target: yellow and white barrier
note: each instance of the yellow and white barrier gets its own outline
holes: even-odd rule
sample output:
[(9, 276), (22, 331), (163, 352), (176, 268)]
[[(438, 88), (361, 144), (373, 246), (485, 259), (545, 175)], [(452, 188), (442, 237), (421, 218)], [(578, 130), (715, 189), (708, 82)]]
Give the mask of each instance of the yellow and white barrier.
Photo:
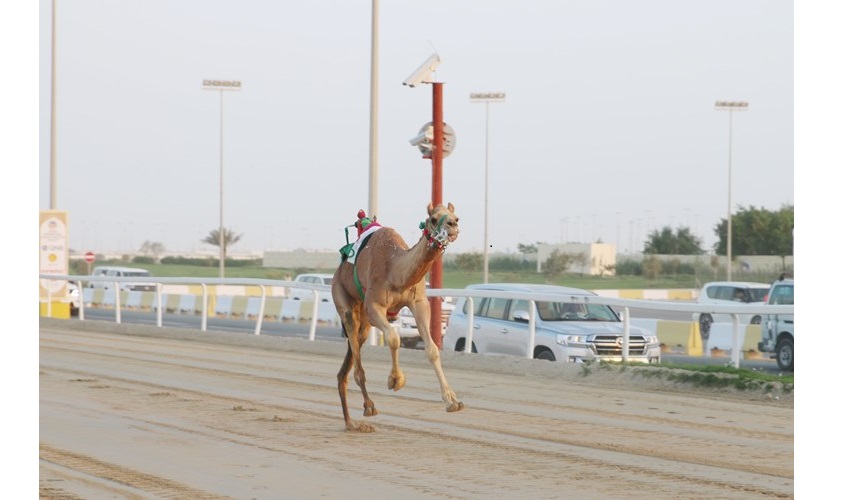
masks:
[[(730, 321), (729, 322), (713, 323), (711, 326), (709, 336), (706, 347), (706, 355), (710, 355), (712, 349), (726, 350), (729, 351), (732, 349), (733, 337), (733, 326)], [(761, 325), (754, 325), (740, 324), (738, 334), (738, 346), (741, 351), (757, 350), (759, 341), (761, 340)]]
[(663, 300), (696, 300), (698, 296), (699, 290), (695, 289), (637, 289), (623, 290), (612, 289), (608, 290), (592, 290), (592, 292), (601, 297), (628, 299)]
[[(241, 319), (256, 319), (260, 312), (260, 287), (225, 287), (227, 292), (240, 291), (252, 295), (231, 295), (227, 294), (211, 295), (209, 286), (208, 307), (210, 317)], [(264, 310), (264, 319), (278, 321), (311, 321), (314, 302), (288, 299), (267, 295)], [(169, 289), (189, 293), (163, 293), (162, 306), (165, 312), (180, 314), (201, 314), (203, 302), (201, 287), (186, 287), (171, 287)], [(156, 292), (129, 291), (121, 293), (121, 302), (127, 309), (148, 310), (153, 311), (157, 310)], [(82, 296), (86, 307), (115, 307), (115, 294), (113, 290), (97, 289), (83, 289)], [(340, 321), (332, 302), (319, 302), (317, 321), (339, 325)]]

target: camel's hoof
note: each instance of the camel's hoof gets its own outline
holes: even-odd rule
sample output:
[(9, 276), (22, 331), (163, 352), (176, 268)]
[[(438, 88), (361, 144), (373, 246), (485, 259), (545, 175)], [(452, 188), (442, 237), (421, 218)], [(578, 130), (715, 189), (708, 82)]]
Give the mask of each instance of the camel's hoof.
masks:
[(450, 413), (451, 412), (455, 412), (463, 410), (465, 406), (462, 402), (458, 401), (455, 402), (450, 404), (446, 407), (446, 411)]
[(405, 378), (402, 373), (397, 376), (391, 374), (388, 379), (388, 388), (392, 390), (397, 391), (404, 387), (405, 383)]
[(364, 412), (363, 415), (367, 417), (375, 416), (378, 415), (378, 412), (374, 406), (370, 407), (364, 408)]
[(371, 425), (366, 423), (349, 421), (346, 424), (346, 431), (368, 433), (375, 432), (375, 428)]

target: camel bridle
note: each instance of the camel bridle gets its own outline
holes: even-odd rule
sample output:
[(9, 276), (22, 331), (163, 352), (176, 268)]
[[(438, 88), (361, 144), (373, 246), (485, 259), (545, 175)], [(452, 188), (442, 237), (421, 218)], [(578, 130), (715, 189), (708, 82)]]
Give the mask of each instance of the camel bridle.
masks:
[(435, 227), (427, 227), (432, 225), (432, 217), (427, 219), (427, 225), (424, 221), (420, 225), (423, 230), (423, 235), (427, 238), (429, 247), (444, 251), (450, 243), (450, 239), (445, 224), (449, 217), (446, 213), (439, 218), (439, 220)]

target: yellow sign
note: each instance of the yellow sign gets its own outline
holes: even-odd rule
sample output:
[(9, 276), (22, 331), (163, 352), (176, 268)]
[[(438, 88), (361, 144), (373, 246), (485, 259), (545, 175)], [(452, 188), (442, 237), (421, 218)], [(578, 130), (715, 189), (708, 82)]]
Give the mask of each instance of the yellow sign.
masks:
[[(69, 267), (67, 212), (49, 210), (40, 212), (39, 221), (39, 274), (67, 275)], [(67, 294), (67, 282), (62, 280), (39, 279), (39, 295), (42, 299), (46, 299), (49, 293), (53, 300), (64, 299)]]

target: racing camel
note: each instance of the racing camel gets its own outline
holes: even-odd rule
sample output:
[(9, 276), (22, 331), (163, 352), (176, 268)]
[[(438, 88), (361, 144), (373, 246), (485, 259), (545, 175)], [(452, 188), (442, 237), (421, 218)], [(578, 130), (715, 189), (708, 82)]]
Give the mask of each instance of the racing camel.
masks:
[(420, 224), (422, 236), (411, 249), (394, 229), (380, 226), (375, 219), (368, 219), (362, 209), (358, 214), (358, 221), (354, 224), (358, 231), (357, 243), (347, 245), (342, 249), (343, 260), (335, 272), (332, 284), (332, 295), (348, 345), (346, 356), (337, 375), (339, 394), (347, 431), (371, 432), (375, 429), (367, 423), (351, 421), (347, 403), (348, 376), (353, 366), (355, 380), (361, 390), (364, 400), (364, 416), (374, 416), (378, 413), (366, 390), (366, 380), (361, 358), (361, 349), (373, 325), (383, 333), (391, 352), (392, 366), (387, 383), (388, 388), (398, 392), (405, 384), (405, 377), (399, 365), (400, 336), (390, 324), (388, 317), (395, 317), (405, 305), (415, 317), (428, 360), (432, 364), (439, 382), (446, 412), (456, 412), (464, 408), (447, 381), (441, 366), (439, 348), (432, 342), (430, 331), (430, 307), (426, 294), (425, 278), (435, 260), (441, 256), (449, 244), (456, 240), (459, 234), (458, 219), (452, 204), (435, 206), (431, 203), (427, 206), (428, 218)]

